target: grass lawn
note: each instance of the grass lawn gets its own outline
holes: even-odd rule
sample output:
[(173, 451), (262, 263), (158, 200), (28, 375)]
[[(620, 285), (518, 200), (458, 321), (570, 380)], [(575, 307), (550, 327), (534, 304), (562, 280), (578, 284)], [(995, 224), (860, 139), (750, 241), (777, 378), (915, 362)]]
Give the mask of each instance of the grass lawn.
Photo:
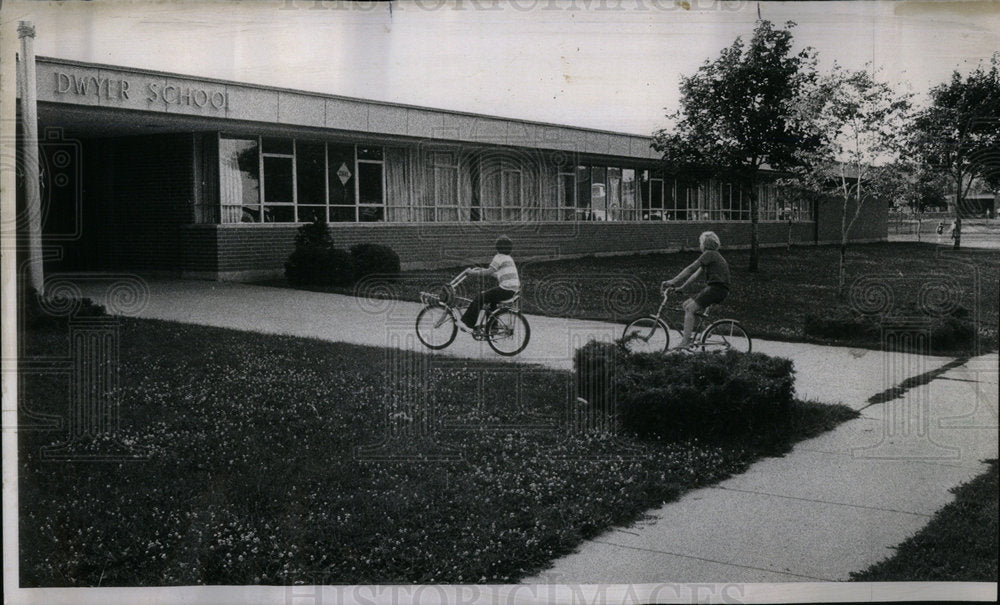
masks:
[[(68, 376), (55, 373), (25, 373), (21, 378), (19, 453), (21, 586), (115, 586), (227, 584), (507, 583), (543, 570), (551, 560), (611, 526), (632, 523), (651, 507), (745, 469), (753, 460), (785, 450), (791, 443), (856, 416), (849, 408), (797, 402), (789, 432), (782, 441), (730, 443), (644, 441), (574, 428), (570, 373), (531, 367), (436, 358), (427, 355), (162, 322), (122, 319), (118, 374), (119, 429), (112, 437), (73, 445), (78, 454), (129, 452), (144, 456), (136, 460), (58, 461), (41, 456), (42, 447), (62, 442), (64, 430), (27, 430), (36, 414), (67, 415)], [(29, 355), (64, 356), (68, 342), (66, 331), (51, 326), (22, 335)]]
[(991, 460), (988, 472), (954, 489), (955, 500), (936, 513), (928, 525), (917, 534), (897, 547), (897, 552), (893, 557), (876, 564), (864, 571), (851, 574), (851, 579), (857, 581), (878, 582), (893, 581), (983, 582), (996, 581), (998, 572), (998, 500), (999, 496), (997, 460)]
[[(858, 278), (872, 279), (888, 288), (869, 292), (873, 297), (857, 302), (869, 309), (880, 306), (878, 297), (888, 291), (887, 310), (889, 317), (911, 313), (922, 304), (931, 309), (951, 309), (958, 304), (968, 310), (981, 335), (980, 349), (997, 349), (998, 308), (1000, 296), (1000, 254), (995, 250), (965, 248), (957, 252), (931, 244), (917, 243), (854, 244), (848, 248), (847, 277), (848, 287)], [(748, 273), (748, 250), (723, 250), (732, 270), (733, 290), (714, 315), (739, 318), (755, 338), (804, 341), (873, 348), (881, 347), (878, 338), (843, 334), (826, 338), (807, 335), (804, 330), (806, 315), (838, 306), (836, 287), (839, 250), (834, 246), (761, 249), (760, 273)], [(695, 251), (672, 254), (655, 254), (519, 263), (523, 286), (523, 310), (536, 314), (625, 322), (655, 310), (659, 302), (658, 288), (661, 281), (674, 275), (697, 258)], [(458, 271), (407, 271), (398, 283), (360, 284), (355, 288), (331, 288), (326, 291), (383, 296), (389, 294), (407, 300), (419, 300), (419, 292), (444, 283)], [(934, 354), (973, 354), (980, 351), (974, 348), (936, 348)], [(463, 286), (466, 296), (478, 288), (470, 279)], [(679, 313), (673, 313), (672, 325), (680, 326)], [(274, 280), (269, 285), (284, 285), (283, 280)]]

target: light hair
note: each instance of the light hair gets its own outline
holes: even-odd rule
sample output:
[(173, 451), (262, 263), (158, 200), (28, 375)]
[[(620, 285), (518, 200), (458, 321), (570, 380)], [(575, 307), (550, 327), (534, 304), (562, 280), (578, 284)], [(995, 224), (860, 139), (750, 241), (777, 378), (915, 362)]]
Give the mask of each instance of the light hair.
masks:
[(713, 231), (706, 231), (701, 234), (699, 238), (699, 243), (702, 248), (706, 250), (717, 250), (722, 246), (718, 236)]

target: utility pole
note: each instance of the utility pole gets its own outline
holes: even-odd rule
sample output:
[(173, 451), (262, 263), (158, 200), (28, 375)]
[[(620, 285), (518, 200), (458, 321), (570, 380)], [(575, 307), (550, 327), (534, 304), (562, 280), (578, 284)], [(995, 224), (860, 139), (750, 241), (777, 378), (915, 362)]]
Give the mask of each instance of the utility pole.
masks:
[(25, 170), (24, 182), (25, 188), (25, 209), (28, 229), (29, 249), (29, 265), (30, 283), (39, 296), (44, 295), (44, 280), (42, 254), (40, 184), (39, 173), (36, 78), (33, 45), (35, 29), (30, 21), (20, 21), (18, 28), (21, 50), (19, 73), (21, 94), (22, 151)]

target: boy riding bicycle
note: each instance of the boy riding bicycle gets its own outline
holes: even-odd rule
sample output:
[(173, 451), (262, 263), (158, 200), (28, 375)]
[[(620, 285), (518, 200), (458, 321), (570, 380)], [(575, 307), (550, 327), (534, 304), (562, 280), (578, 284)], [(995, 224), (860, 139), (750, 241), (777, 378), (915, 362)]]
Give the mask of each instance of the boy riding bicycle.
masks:
[[(661, 282), (661, 290), (668, 288), (683, 290), (704, 272), (707, 286), (694, 296), (686, 300), (683, 305), (685, 315), (682, 341), (678, 347), (685, 348), (692, 346), (692, 335), (695, 325), (696, 315), (710, 305), (719, 303), (727, 297), (730, 287), (730, 273), (728, 264), (718, 251), (721, 246), (720, 240), (714, 232), (706, 231), (699, 236), (699, 245), (702, 252), (701, 256), (672, 279)], [(679, 288), (675, 284), (684, 282)]]
[(498, 281), (498, 286), (481, 292), (474, 298), (462, 317), (462, 321), (459, 327), (467, 332), (473, 332), (476, 328), (480, 311), (484, 304), (492, 304), (502, 302), (513, 298), (520, 290), (520, 284), (518, 272), (514, 261), (510, 254), (512, 250), (512, 242), (507, 236), (503, 235), (496, 240), (496, 254), (487, 268), (472, 267), (466, 271), (471, 275), (493, 275)]

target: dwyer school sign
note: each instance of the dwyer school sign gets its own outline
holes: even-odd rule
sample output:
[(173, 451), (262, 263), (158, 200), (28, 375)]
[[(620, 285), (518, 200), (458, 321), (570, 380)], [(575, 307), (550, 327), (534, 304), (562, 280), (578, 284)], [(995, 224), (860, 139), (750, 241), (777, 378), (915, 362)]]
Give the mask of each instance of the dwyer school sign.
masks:
[(122, 77), (111, 77), (82, 73), (68, 73), (61, 71), (54, 71), (55, 93), (61, 95), (93, 96), (101, 99), (127, 101), (132, 99), (134, 95), (141, 95), (149, 105), (160, 103), (201, 107), (209, 107), (219, 110), (225, 110), (228, 106), (228, 94), (225, 90), (178, 85), (147, 80), (138, 86), (133, 82)]

